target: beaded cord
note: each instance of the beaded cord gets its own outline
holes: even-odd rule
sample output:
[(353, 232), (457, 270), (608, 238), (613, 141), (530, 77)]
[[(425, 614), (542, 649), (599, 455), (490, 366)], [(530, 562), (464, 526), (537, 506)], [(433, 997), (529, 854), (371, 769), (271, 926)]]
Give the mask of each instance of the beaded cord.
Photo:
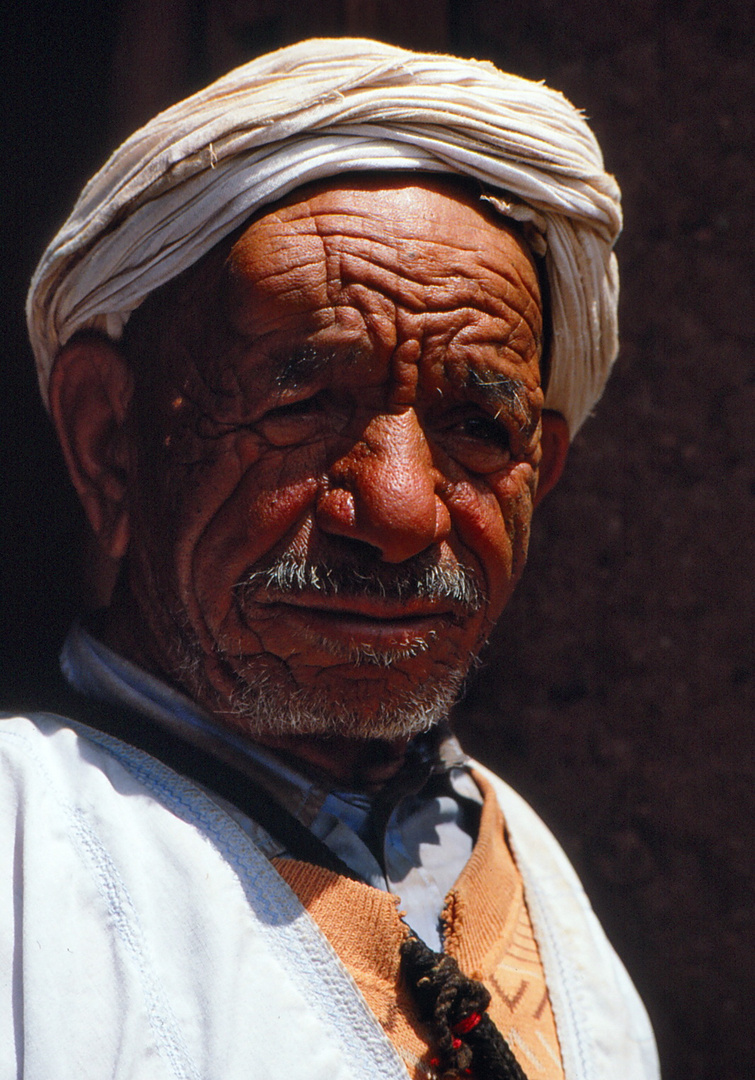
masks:
[(401, 947), (401, 973), (414, 998), (422, 1021), (428, 1025), (436, 1055), (429, 1061), (439, 1080), (455, 1080), (463, 1078), (474, 1080), (528, 1080), (506, 1041), (486, 1012), (490, 1001), (490, 993), (482, 983), (463, 974), (454, 958), (432, 950), (411, 932)]

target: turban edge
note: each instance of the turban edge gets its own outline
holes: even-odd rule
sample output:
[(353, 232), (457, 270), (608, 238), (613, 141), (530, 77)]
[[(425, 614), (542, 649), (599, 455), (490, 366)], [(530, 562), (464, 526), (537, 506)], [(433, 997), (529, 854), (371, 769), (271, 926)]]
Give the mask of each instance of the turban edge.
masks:
[(485, 186), (494, 205), (536, 228), (549, 280), (552, 314), (552, 353), (546, 406), (564, 414), (573, 436), (601, 394), (618, 349), (617, 322), (618, 272), (612, 249), (621, 227), (618, 185), (604, 170), (600, 148), (581, 114), (562, 95), (540, 84), (502, 73), (490, 63), (408, 51), (367, 39), (308, 40), (249, 62), (154, 118), (119, 147), (83, 190), (71, 214), (45, 252), (34, 275), (27, 300), (27, 319), (43, 400), (57, 350), (80, 329), (98, 329), (117, 341), (129, 316), (150, 293), (189, 267), (257, 210), (307, 182), (355, 171), (430, 171), (475, 177)]

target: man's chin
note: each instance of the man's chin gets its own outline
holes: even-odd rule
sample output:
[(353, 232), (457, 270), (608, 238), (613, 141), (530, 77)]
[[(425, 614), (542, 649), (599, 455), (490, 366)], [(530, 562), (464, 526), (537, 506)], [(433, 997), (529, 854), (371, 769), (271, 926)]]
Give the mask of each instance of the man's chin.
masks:
[(461, 693), (468, 673), (477, 663), (476, 650), (448, 664), (441, 664), (424, 641), (420, 649), (403, 646), (376, 650), (363, 645), (341, 658), (344, 662), (321, 668), (317, 683), (296, 680), (285, 662), (269, 653), (243, 659), (218, 652), (211, 660), (190, 634), (173, 641), (170, 669), (170, 680), (218, 720), (259, 740), (297, 735), (367, 739), (399, 739), (422, 733), (446, 718)]
[(228, 707), (218, 711), (219, 718), (245, 731), (253, 738), (277, 738), (294, 735), (330, 737), (337, 736), (358, 739), (395, 739), (412, 736), (427, 730), (445, 718), (461, 692), (468, 670), (467, 666), (455, 671), (445, 671), (441, 677), (418, 685), (395, 687), (390, 679), (345, 680), (335, 687), (292, 687), (290, 681), (277, 678), (275, 673), (265, 672), (253, 681), (236, 686), (228, 699)]

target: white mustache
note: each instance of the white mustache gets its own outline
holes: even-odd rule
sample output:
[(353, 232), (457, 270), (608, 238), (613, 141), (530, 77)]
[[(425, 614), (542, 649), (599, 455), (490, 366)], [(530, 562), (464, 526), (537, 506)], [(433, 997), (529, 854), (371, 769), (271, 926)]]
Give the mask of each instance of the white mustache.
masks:
[(351, 558), (332, 563), (285, 553), (268, 566), (251, 571), (234, 586), (248, 599), (254, 599), (250, 594), (262, 590), (283, 596), (309, 593), (358, 599), (363, 598), (400, 602), (422, 599), (451, 602), (460, 613), (471, 614), (486, 603), (486, 594), (472, 571), (461, 563), (443, 563), (432, 557), (418, 557), (398, 565)]

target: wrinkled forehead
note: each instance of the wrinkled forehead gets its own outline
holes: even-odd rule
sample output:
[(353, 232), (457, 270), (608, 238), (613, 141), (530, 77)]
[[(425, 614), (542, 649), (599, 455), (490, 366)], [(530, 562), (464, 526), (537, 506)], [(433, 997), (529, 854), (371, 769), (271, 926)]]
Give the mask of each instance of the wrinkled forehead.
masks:
[(524, 241), (483, 206), (474, 194), (442, 181), (405, 179), (379, 183), (370, 177), (352, 183), (319, 185), (305, 189), (254, 219), (234, 242), (227, 261), (227, 285), (239, 287), (241, 301), (252, 299), (252, 309), (270, 296), (283, 303), (289, 294), (295, 302), (306, 284), (328, 286), (320, 302), (336, 302), (337, 291), (352, 283), (384, 293), (387, 301), (412, 309), (470, 305), (478, 298), (520, 288), (528, 292), (533, 263)]
[(239, 254), (247, 251), (251, 260), (260, 251), (255, 245), (263, 238), (268, 245), (280, 237), (282, 245), (294, 235), (316, 234), (321, 228), (323, 237), (340, 234), (375, 243), (373, 258), (380, 259), (380, 245), (403, 245), (405, 252), (411, 243), (433, 242), (445, 244), (452, 262), (454, 249), (476, 251), (484, 261), (485, 250), (496, 246), (497, 235), (513, 235), (532, 262), (532, 254), (520, 223), (505, 217), (488, 202), (480, 185), (466, 177), (434, 174), (354, 173), (335, 181), (331, 178), (300, 187), (284, 198), (260, 210), (231, 237), (229, 249), (235, 253), (233, 266), (240, 265)]
[[(516, 222), (506, 219), (482, 199), (479, 185), (465, 178), (371, 173), (350, 175), (335, 182), (327, 180), (306, 185), (264, 208), (187, 271), (150, 296), (128, 323), (122, 345), (134, 362), (150, 364), (167, 353), (163, 342), (180, 337), (195, 344), (213, 335), (236, 333), (251, 337), (285, 326), (287, 304), (297, 313), (306, 307), (315, 310), (333, 301), (335, 289), (356, 281), (363, 291), (373, 287), (389, 303), (419, 309), (431, 299), (437, 309), (477, 305), (481, 296), (500, 296), (508, 290), (540, 336), (542, 307), (539, 278), (534, 258)], [(151, 382), (158, 372), (145, 373)]]

